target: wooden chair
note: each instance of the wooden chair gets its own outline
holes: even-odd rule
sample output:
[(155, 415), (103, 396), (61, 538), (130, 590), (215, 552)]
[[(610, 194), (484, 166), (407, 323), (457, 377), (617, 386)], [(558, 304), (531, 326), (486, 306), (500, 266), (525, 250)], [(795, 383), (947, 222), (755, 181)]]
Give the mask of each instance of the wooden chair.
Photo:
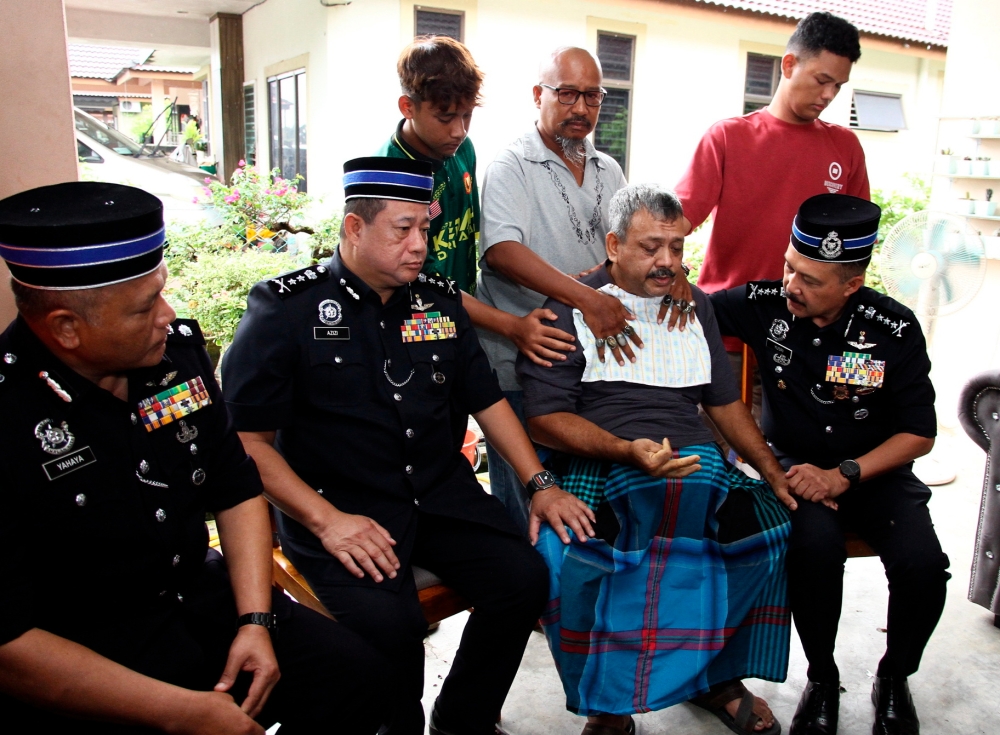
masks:
[[(747, 405), (748, 409), (752, 411), (753, 407), (753, 374), (757, 364), (754, 352), (744, 343), (743, 350), (743, 365), (741, 377), (741, 394), (743, 402)], [(848, 558), (877, 556), (876, 552), (863, 540), (856, 533), (848, 531), (846, 535), (846, 548)]]

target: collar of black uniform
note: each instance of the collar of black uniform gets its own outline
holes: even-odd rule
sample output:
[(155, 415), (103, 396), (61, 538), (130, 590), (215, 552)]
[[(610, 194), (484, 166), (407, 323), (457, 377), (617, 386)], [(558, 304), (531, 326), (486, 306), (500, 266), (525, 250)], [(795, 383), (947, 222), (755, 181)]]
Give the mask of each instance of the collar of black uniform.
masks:
[(399, 122), (393, 137), (394, 143), (408, 156), (412, 159), (428, 162), (432, 165), (435, 174), (445, 165), (443, 160), (427, 156), (419, 152), (407, 143), (403, 136), (403, 127), (405, 122), (405, 118)]
[(339, 248), (331, 258), (329, 265), (331, 276), (334, 282), (340, 287), (346, 289), (351, 289), (359, 297), (356, 299), (352, 298), (351, 301), (361, 301), (374, 291), (359, 277), (350, 270), (343, 261), (340, 254)]

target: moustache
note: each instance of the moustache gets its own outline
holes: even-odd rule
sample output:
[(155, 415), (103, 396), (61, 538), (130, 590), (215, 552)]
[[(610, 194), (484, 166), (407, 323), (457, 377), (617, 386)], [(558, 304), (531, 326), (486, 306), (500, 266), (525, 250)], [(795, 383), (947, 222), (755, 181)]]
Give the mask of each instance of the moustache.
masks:
[(672, 269), (668, 268), (660, 268), (652, 270), (648, 273), (647, 278), (671, 278), (675, 277), (676, 273)]
[(783, 294), (787, 300), (791, 301), (801, 306), (805, 306), (804, 302), (787, 292), (783, 292)]
[(592, 128), (592, 124), (590, 120), (584, 116), (574, 115), (572, 117), (558, 124), (564, 127), (573, 124), (578, 124), (585, 125), (588, 131)]

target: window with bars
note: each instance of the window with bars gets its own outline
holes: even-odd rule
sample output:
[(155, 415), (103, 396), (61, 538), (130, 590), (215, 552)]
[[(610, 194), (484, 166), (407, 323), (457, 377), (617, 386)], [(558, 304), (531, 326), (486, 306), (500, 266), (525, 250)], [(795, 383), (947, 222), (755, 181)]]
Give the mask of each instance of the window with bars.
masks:
[(243, 88), (244, 108), (244, 141), (245, 159), (250, 166), (256, 165), (256, 140), (255, 117), (255, 85), (253, 82), (245, 83)]
[(612, 33), (598, 32), (597, 54), (602, 66), (607, 95), (601, 108), (594, 134), (594, 147), (614, 158), (621, 166), (627, 177), (630, 127), (630, 108), (632, 103), (635, 45), (636, 37)]
[(415, 10), (415, 37), (424, 36), (448, 36), (463, 43), (464, 19), (464, 13), (460, 11), (424, 8), (417, 6)]
[(300, 191), (307, 192), (307, 156), (306, 133), (307, 107), (306, 70), (299, 70), (268, 79), (270, 147), (270, 167), (280, 169), (280, 175), (286, 179), (294, 179), (297, 174), (303, 177), (298, 186)]
[(769, 104), (777, 88), (781, 73), (781, 57), (751, 53), (747, 53), (747, 60), (745, 81), (743, 114), (765, 107)]
[(895, 132), (906, 129), (905, 119), (903, 113), (901, 95), (895, 94), (855, 90), (852, 97), (851, 113), (849, 125), (851, 128), (886, 132)]

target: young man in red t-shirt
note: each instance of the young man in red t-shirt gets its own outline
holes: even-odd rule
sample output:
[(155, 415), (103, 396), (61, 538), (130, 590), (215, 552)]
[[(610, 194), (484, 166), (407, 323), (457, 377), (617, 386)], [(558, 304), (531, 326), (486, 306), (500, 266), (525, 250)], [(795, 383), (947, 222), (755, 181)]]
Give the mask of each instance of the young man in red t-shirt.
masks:
[[(715, 123), (702, 138), (688, 168), (675, 188), (692, 231), (713, 214), (712, 231), (698, 279), (700, 288), (709, 293), (734, 287), (751, 281), (781, 279), (790, 224), (803, 200), (821, 193), (840, 193), (871, 199), (864, 153), (855, 134), (849, 129), (817, 119), (847, 81), (861, 53), (858, 30), (847, 21), (825, 12), (814, 12), (801, 21), (790, 38), (781, 63), (781, 77), (774, 98), (766, 108)], [(742, 373), (742, 342), (728, 336), (724, 340), (737, 376)], [(759, 418), (759, 387), (755, 389), (754, 415)]]

